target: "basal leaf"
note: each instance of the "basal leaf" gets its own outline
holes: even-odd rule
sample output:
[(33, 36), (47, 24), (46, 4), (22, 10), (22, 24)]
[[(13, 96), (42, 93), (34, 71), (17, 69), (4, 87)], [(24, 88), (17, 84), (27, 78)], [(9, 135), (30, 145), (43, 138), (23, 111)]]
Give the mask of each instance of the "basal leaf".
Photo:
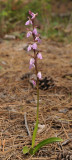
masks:
[(34, 154), (42, 147), (46, 145), (47, 144), (53, 143), (54, 142), (58, 142), (62, 141), (62, 139), (57, 137), (52, 137), (47, 139), (46, 139), (42, 141), (34, 148), (33, 153)]
[(29, 149), (26, 145), (23, 149), (23, 153), (25, 154), (29, 152)]
[(33, 154), (33, 148), (30, 148), (29, 152), (32, 156)]

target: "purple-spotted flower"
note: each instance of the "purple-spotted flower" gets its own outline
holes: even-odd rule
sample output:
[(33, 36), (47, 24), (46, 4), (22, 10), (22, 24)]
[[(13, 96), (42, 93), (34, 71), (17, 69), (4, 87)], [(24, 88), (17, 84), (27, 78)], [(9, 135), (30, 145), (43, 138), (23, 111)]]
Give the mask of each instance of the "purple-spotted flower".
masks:
[(32, 47), (35, 51), (37, 48), (37, 44), (35, 42), (32, 46)]
[(30, 59), (30, 64), (29, 69), (30, 69), (34, 67), (35, 67), (35, 66), (34, 62), (35, 64), (35, 59), (33, 58)]
[(32, 45), (29, 45), (27, 49), (28, 53), (31, 49), (32, 47)]
[(32, 24), (32, 21), (30, 19), (24, 24), (27, 25)]
[(40, 80), (42, 77), (41, 72), (38, 72), (37, 76)]
[(29, 30), (27, 33), (27, 38), (31, 36), (32, 34), (31, 30), (30, 32)]
[(37, 33), (37, 29), (35, 28), (34, 28), (33, 33), (35, 35), (39, 34)]
[(39, 42), (37, 43), (41, 43), (41, 39), (38, 37), (36, 37), (35, 40)]
[(42, 59), (42, 55), (43, 54), (39, 53), (37, 54), (37, 58)]

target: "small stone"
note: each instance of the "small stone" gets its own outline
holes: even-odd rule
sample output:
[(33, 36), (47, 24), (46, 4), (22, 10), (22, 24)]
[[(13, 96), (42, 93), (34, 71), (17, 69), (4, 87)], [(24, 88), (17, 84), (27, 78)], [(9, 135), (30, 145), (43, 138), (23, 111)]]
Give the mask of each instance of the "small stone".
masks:
[(9, 40), (15, 40), (16, 38), (16, 36), (12, 35), (7, 35), (7, 33), (4, 37), (4, 39)]
[(6, 65), (6, 62), (4, 61), (0, 62), (4, 65)]
[(60, 108), (59, 113), (67, 113), (68, 111), (68, 109), (66, 108), (65, 109), (61, 109)]

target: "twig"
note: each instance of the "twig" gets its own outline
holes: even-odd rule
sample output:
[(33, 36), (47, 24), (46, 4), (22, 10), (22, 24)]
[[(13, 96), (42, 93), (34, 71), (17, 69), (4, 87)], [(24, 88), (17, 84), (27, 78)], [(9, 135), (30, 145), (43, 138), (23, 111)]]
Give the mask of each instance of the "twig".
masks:
[(5, 138), (3, 141), (3, 151), (4, 153), (5, 142)]
[(67, 138), (68, 140), (69, 138), (69, 137), (62, 123), (62, 127), (65, 134)]
[(72, 139), (69, 139), (65, 140), (62, 144), (62, 146), (64, 146), (70, 143), (71, 141), (72, 143)]
[(33, 156), (34, 155), (30, 156), (30, 158), (26, 160), (31, 160)]
[(39, 158), (35, 158), (35, 157), (30, 160), (49, 160), (53, 159), (53, 160), (57, 157), (48, 158), (44, 157), (46, 158), (41, 157)]
[(20, 157), (16, 155), (17, 158), (19, 158), (19, 160), (22, 160)]
[(31, 134), (28, 127), (26, 115), (26, 111), (24, 114), (25, 126), (30, 137), (31, 137)]
[(9, 157), (4, 160), (8, 160), (13, 156), (13, 152)]

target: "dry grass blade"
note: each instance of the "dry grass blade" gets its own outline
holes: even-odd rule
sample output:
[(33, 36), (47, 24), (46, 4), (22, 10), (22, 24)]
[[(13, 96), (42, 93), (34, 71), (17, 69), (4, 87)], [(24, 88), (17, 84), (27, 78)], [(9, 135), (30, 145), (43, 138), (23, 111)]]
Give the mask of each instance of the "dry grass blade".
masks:
[(24, 114), (25, 126), (27, 130), (29, 136), (31, 137), (31, 134), (28, 127), (26, 115), (26, 111)]

